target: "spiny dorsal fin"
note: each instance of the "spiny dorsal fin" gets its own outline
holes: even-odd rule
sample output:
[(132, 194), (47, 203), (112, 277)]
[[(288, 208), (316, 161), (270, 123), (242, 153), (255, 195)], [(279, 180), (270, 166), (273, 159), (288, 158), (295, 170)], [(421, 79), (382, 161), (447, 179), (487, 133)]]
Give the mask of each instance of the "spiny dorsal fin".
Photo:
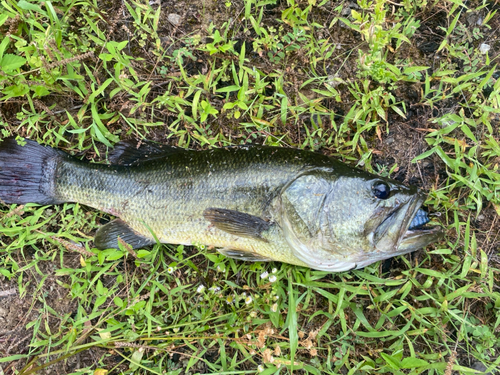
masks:
[(203, 213), (204, 218), (217, 228), (228, 233), (242, 237), (256, 238), (267, 242), (267, 239), (262, 238), (262, 233), (270, 228), (273, 224), (259, 217), (234, 210), (218, 208), (207, 208)]
[(118, 237), (119, 237), (134, 248), (138, 248), (150, 245), (155, 243), (153, 239), (146, 238), (134, 232), (125, 222), (120, 219), (116, 219), (99, 228), (94, 239), (94, 246), (99, 249), (118, 248)]
[(143, 141), (139, 143), (133, 140), (121, 141), (114, 146), (114, 149), (109, 152), (108, 159), (112, 165), (117, 165), (130, 166), (139, 164), (146, 161), (158, 159), (177, 153), (186, 152), (187, 150), (177, 147), (165, 145), (149, 141)]
[(237, 250), (228, 248), (222, 248), (217, 250), (224, 255), (231, 258), (240, 260), (245, 261), (272, 261), (272, 259), (263, 256), (259, 254), (253, 252), (249, 252), (241, 250)]

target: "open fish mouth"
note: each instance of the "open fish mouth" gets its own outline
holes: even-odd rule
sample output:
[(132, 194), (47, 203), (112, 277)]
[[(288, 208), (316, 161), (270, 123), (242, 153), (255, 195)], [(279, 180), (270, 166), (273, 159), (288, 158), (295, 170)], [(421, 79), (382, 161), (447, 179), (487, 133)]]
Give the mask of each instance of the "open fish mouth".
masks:
[(442, 229), (437, 226), (429, 226), (428, 224), (430, 220), (427, 214), (421, 207), (425, 199), (423, 196), (418, 196), (413, 203), (412, 208), (408, 210), (408, 214), (411, 212), (411, 215), (408, 215), (408, 224), (403, 226), (404, 231), (402, 234), (398, 248), (398, 252), (406, 253), (425, 246), (430, 243), (435, 241), (443, 235)]
[(402, 204), (398, 204), (385, 218), (378, 226), (375, 231), (374, 240), (379, 251), (386, 252), (393, 252), (396, 254), (402, 254), (416, 250), (439, 238), (441, 231), (440, 227), (426, 226), (430, 221), (426, 212), (420, 208), (425, 200), (425, 196), (417, 192), (408, 202)]
[(431, 226), (427, 225), (430, 221), (425, 210), (419, 209), (416, 213), (410, 225), (406, 231), (403, 236), (403, 240), (413, 237), (418, 236), (427, 235), (431, 235), (439, 233), (442, 231), (440, 227), (436, 226)]
[(419, 208), (416, 213), (412, 220), (408, 229), (410, 230), (419, 229), (420, 229), (425, 225), (431, 221), (428, 217), (427, 213), (423, 209)]

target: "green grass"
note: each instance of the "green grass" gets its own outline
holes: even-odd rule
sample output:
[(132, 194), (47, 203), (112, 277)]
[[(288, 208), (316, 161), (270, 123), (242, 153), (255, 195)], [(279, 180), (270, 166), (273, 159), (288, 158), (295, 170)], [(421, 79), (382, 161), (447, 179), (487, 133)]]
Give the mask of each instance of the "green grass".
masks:
[[(18, 296), (0, 297), (0, 302), (21, 305), (16, 330), (0, 331), (0, 374), (36, 374), (47, 368), (54, 373), (91, 374), (182, 374), (187, 373), (260, 374), (474, 374), (479, 362), (495, 374), (500, 366), (500, 265), (498, 219), (500, 212), (500, 88), (496, 34), (500, 21), (496, 5), (486, 1), (358, 1), (357, 7), (349, 3), (315, 0), (192, 2), (192, 8), (150, 6), (148, 1), (125, 2), (4, 0), (0, 5), (0, 138), (11, 136), (28, 137), (91, 160), (105, 161), (108, 150), (121, 139), (151, 139), (193, 149), (250, 143), (296, 147), (323, 152), (364, 169), (417, 184), (430, 192), (427, 205), (447, 232), (445, 239), (423, 251), (357, 271), (333, 274), (283, 264), (235, 262), (208, 248), (159, 245), (139, 250), (99, 250), (92, 248), (92, 234), (108, 216), (76, 204), (42, 207), (35, 205), (0, 207), (0, 282), (17, 290)], [(178, 26), (167, 21), (167, 14), (177, 12), (185, 17)], [(491, 50), (482, 53), (481, 44), (488, 44)]]

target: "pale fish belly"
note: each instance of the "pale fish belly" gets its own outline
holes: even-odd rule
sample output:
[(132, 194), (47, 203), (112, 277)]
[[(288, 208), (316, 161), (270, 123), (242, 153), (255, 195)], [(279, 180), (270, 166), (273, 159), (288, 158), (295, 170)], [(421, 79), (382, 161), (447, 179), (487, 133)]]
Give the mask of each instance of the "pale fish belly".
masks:
[[(148, 225), (161, 243), (192, 246), (203, 245), (217, 248), (222, 254), (229, 255), (236, 259), (262, 261), (278, 261), (308, 267), (305, 263), (295, 257), (292, 250), (286, 241), (279, 227), (273, 227), (261, 239), (249, 238), (233, 235), (214, 227), (203, 217), (194, 218), (190, 217), (171, 217), (158, 220), (151, 220)], [(138, 233), (147, 238), (153, 238), (151, 233), (143, 223), (131, 217), (124, 215), (120, 217)]]

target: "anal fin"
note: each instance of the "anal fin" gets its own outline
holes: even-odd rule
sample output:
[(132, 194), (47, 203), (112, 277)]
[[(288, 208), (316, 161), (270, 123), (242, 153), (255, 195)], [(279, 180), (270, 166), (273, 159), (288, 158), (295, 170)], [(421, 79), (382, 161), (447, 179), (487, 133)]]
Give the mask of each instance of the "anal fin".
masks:
[(237, 236), (258, 239), (267, 242), (267, 240), (262, 237), (262, 233), (268, 230), (273, 224), (259, 217), (234, 210), (218, 208), (207, 208), (203, 213), (204, 218), (209, 221), (212, 225), (221, 230)]
[(246, 261), (272, 261), (273, 259), (265, 257), (259, 254), (252, 252), (245, 251), (241, 250), (237, 250), (229, 248), (222, 248), (217, 250), (224, 255), (231, 258)]
[(121, 219), (116, 219), (99, 228), (94, 239), (94, 246), (99, 249), (118, 248), (118, 237), (119, 237), (134, 248), (138, 248), (150, 245), (156, 242), (140, 235), (135, 232)]

